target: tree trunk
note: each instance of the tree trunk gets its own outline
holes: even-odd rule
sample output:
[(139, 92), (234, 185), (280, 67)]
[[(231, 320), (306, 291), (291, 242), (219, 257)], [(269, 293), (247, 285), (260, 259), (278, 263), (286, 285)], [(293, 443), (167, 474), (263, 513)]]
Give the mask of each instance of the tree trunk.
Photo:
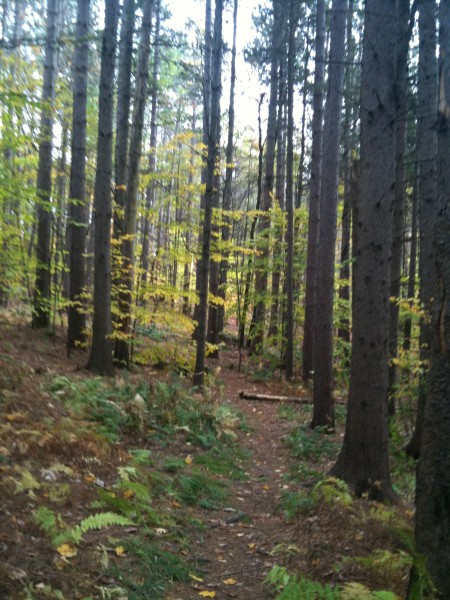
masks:
[[(223, 196), (223, 214), (222, 218), (224, 223), (221, 232), (224, 256), (220, 264), (219, 281), (219, 297), (225, 302), (227, 281), (229, 265), (229, 251), (227, 247), (231, 236), (231, 223), (228, 213), (232, 208), (232, 182), (234, 170), (233, 160), (234, 152), (235, 95), (236, 73), (236, 40), (237, 26), (238, 0), (234, 0), (233, 17), (233, 38), (230, 81), (230, 92), (228, 116), (228, 135), (226, 153), (226, 167), (225, 182)], [(225, 303), (218, 306), (218, 331), (222, 332), (224, 328)]]
[[(435, 294), (434, 283), (432, 275), (434, 267), (434, 238), (437, 190), (436, 185), (436, 161), (437, 141), (435, 124), (436, 120), (437, 92), (436, 35), (436, 0), (424, 0), (419, 7), (419, 47), (417, 125), (418, 194), (419, 232), (420, 247), (419, 258), (419, 293), (421, 305), (427, 316), (421, 320), (419, 337), (420, 359), (424, 361), (429, 360), (431, 337), (433, 332), (430, 322), (433, 298)], [(408, 455), (418, 458), (420, 453), (423, 418), (428, 390), (426, 378), (422, 377), (419, 386), (418, 408), (414, 433), (406, 449)]]
[(82, 295), (85, 288), (85, 248), (89, 214), (85, 194), (86, 131), (87, 119), (87, 81), (89, 48), (88, 35), (90, 27), (90, 0), (78, 0), (77, 6), (76, 45), (74, 56), (73, 112), (72, 121), (72, 142), (71, 147), (72, 159), (70, 175), (69, 224), (70, 230), (70, 265), (68, 327), (67, 349), (72, 349), (78, 346), (83, 346), (86, 341), (86, 320), (85, 307)]
[(421, 459), (418, 464), (416, 495), (416, 530), (417, 550), (425, 557), (428, 570), (441, 598), (450, 598), (450, 510), (450, 439), (448, 434), (450, 429), (450, 272), (450, 67), (450, 0), (441, 0), (439, 7), (439, 38), (440, 46), (438, 138), (437, 199), (437, 208), (434, 247), (436, 292), (432, 311), (431, 364), (429, 378), (429, 392), (425, 409), (421, 450)]
[(261, 203), (260, 209), (266, 214), (259, 217), (258, 228), (259, 237), (258, 242), (258, 249), (260, 254), (255, 261), (255, 301), (250, 336), (251, 342), (250, 349), (251, 353), (259, 353), (262, 349), (264, 338), (267, 288), (268, 284), (268, 258), (269, 254), (268, 239), (268, 231), (270, 224), (269, 209), (271, 205), (274, 186), (274, 174), (275, 152), (277, 137), (277, 103), (278, 81), (278, 69), (281, 44), (283, 38), (281, 28), (282, 20), (282, 6), (280, 0), (273, 0), (273, 21), (271, 43), (271, 66), (270, 93), (267, 126), (267, 134), (265, 164), (265, 171), (263, 181)]
[(323, 138), (327, 141), (323, 149), (322, 168), (322, 177), (320, 201), (319, 244), (317, 259), (320, 269), (317, 280), (314, 350), (313, 354), (314, 366), (314, 409), (311, 427), (319, 426), (334, 427), (333, 376), (333, 316), (335, 257), (338, 190), (340, 126), (340, 120), (343, 86), (347, 0), (333, 0), (332, 11), (328, 89), (325, 109)]
[(367, 0), (365, 4), (365, 22), (363, 42), (361, 97), (361, 149), (358, 218), (358, 233), (354, 279), (352, 353), (347, 420), (343, 446), (331, 473), (344, 480), (359, 495), (367, 492), (371, 498), (385, 499), (393, 497), (389, 469), (387, 409), (386, 397), (388, 382), (388, 347), (390, 254), (392, 238), (392, 217), (395, 141), (395, 71), (392, 58), (395, 54), (396, 18), (396, 3), (392, 0)]
[(304, 333), (302, 351), (302, 374), (304, 381), (308, 381), (314, 372), (313, 359), (314, 323), (316, 309), (318, 240), (320, 213), (320, 198), (322, 163), (323, 92), (325, 73), (325, 0), (317, 0), (316, 7), (315, 71), (314, 80), (311, 163), (311, 171), (309, 189), (309, 209), (305, 301)]
[(215, 0), (214, 36), (212, 46), (211, 97), (211, 109), (208, 136), (206, 173), (205, 205), (202, 232), (201, 256), (199, 273), (200, 277), (199, 290), (196, 362), (193, 382), (195, 386), (203, 387), (205, 362), (208, 297), (209, 271), (212, 218), (212, 213), (215, 191), (214, 187), (216, 182), (215, 171), (219, 140), (220, 122), (221, 72), (223, 46), (222, 37), (222, 24), (223, 0)]
[(108, 0), (105, 4), (105, 27), (103, 33), (100, 78), (99, 109), (97, 152), (97, 163), (94, 193), (94, 306), (91, 350), (87, 368), (98, 373), (112, 374), (114, 370), (112, 358), (111, 321), (111, 244), (110, 240), (111, 218), (111, 190), (114, 88), (114, 78), (118, 12), (118, 0)]
[(48, 0), (47, 7), (46, 42), (44, 64), (44, 71), (40, 131), (39, 160), (37, 178), (37, 211), (38, 223), (36, 257), (37, 262), (32, 321), (33, 327), (46, 327), (50, 326), (51, 294), (51, 221), (52, 159), (55, 86), (57, 72), (58, 46), (57, 42), (60, 5), (59, 0)]
[(139, 47), (132, 122), (129, 149), (125, 215), (124, 224), (124, 236), (122, 240), (122, 257), (121, 280), (119, 296), (118, 336), (115, 343), (114, 358), (116, 365), (129, 368), (132, 310), (132, 298), (134, 282), (134, 266), (136, 230), (141, 152), (145, 110), (147, 95), (148, 67), (150, 52), (150, 39), (152, 24), (153, 0), (146, 0), (143, 7), (141, 38)]

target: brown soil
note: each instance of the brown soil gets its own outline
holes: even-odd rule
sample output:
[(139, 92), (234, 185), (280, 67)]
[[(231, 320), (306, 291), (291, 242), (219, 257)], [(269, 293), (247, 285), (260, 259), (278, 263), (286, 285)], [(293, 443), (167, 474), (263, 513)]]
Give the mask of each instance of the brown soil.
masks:
[[(279, 378), (256, 383), (249, 367), (238, 372), (238, 354), (234, 349), (221, 353), (220, 361), (210, 361), (211, 369), (221, 368), (217, 379), (223, 383), (215, 393), (216, 399), (237, 409), (243, 414), (249, 430), (237, 431), (240, 444), (250, 452), (245, 464), (248, 480), (231, 482), (231, 493), (226, 506), (217, 512), (193, 508), (192, 515), (204, 522), (204, 527), (189, 532), (190, 545), (184, 556), (193, 566), (193, 575), (200, 578), (173, 587), (166, 600), (195, 600), (201, 592), (214, 592), (218, 600), (229, 598), (266, 600), (275, 597), (263, 580), (274, 564), (284, 565), (293, 573), (303, 573), (313, 580), (325, 582), (358, 581), (374, 589), (391, 589), (400, 595), (404, 593), (408, 569), (398, 570), (393, 574), (367, 570), (343, 557), (368, 556), (376, 548), (396, 550), (399, 542), (387, 527), (368, 517), (378, 506), (365, 500), (355, 500), (351, 506), (318, 504), (313, 510), (290, 521), (285, 518), (280, 502), (284, 491), (309, 491), (315, 480), (308, 476), (294, 484), (290, 475), (295, 464), (284, 441), (293, 427), (292, 419), (309, 422), (308, 405), (292, 404), (282, 419), (279, 402), (241, 400), (238, 391), (242, 389), (263, 393), (308, 396), (310, 392), (294, 382), (289, 385)], [(85, 550), (69, 561), (61, 559), (31, 517), (37, 505), (41, 505), (48, 494), (45, 471), (57, 461), (71, 467), (71, 495), (60, 510), (65, 518), (75, 522), (86, 516), (88, 507), (97, 497), (98, 485), (107, 486), (117, 477), (117, 466), (126, 459), (126, 443), (111, 445), (84, 429), (81, 420), (75, 432), (71, 430), (62, 404), (52, 401), (42, 389), (42, 383), (57, 375), (66, 374), (89, 377), (83, 368), (87, 356), (80, 352), (68, 357), (64, 347), (64, 332), (52, 337), (31, 329), (23, 322), (0, 316), (0, 391), (3, 401), (0, 407), (0, 598), (14, 600), (25, 597), (19, 592), (28, 584), (44, 584), (63, 590), (65, 600), (83, 598), (72, 590), (85, 588), (92, 595), (92, 582), (104, 583), (101, 573), (95, 571), (91, 553), (96, 552), (102, 543), (107, 546), (106, 535), (102, 530), (86, 536)], [(308, 468), (325, 474), (336, 456), (308, 457)], [(17, 483), (28, 469), (41, 486), (35, 489), (18, 492)], [(342, 427), (328, 439), (338, 442), (342, 435)], [(64, 484), (67, 475), (60, 473), (57, 481)], [(110, 548), (106, 548), (111, 561), (117, 560)], [(40, 599), (54, 596), (34, 595)]]

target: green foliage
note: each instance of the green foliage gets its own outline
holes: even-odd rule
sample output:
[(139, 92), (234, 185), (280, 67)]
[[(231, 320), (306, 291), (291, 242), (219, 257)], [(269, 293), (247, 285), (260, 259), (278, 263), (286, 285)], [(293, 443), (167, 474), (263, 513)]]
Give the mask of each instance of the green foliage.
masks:
[(286, 519), (291, 520), (297, 518), (301, 515), (307, 515), (315, 509), (317, 505), (315, 500), (309, 495), (300, 492), (284, 491), (282, 494), (280, 502), (280, 507), (283, 511)]
[(208, 475), (196, 470), (192, 470), (189, 474), (182, 474), (176, 478), (174, 494), (177, 499), (189, 506), (197, 505), (206, 509), (217, 509), (221, 503), (225, 500), (228, 494), (225, 482), (213, 479)]
[(286, 568), (275, 565), (268, 574), (265, 581), (277, 592), (276, 600), (339, 600), (340, 596), (338, 590), (327, 584), (323, 584), (301, 577), (299, 578), (288, 573)]
[(34, 518), (37, 525), (47, 534), (51, 537), (52, 543), (55, 546), (68, 542), (79, 544), (85, 534), (89, 531), (102, 529), (107, 527), (131, 525), (133, 522), (129, 519), (121, 515), (110, 512), (98, 513), (90, 516), (84, 519), (77, 525), (71, 527), (66, 524), (60, 515), (42, 505), (35, 513)]
[(129, 564), (126, 570), (121, 570), (118, 566), (110, 569), (110, 574), (121, 581), (121, 585), (127, 590), (126, 597), (130, 600), (146, 600), (150, 598), (157, 600), (165, 598), (172, 582), (188, 580), (189, 570), (182, 560), (171, 551), (163, 549), (157, 544), (150, 541), (143, 536), (134, 539), (126, 539), (122, 543), (129, 557)]
[(378, 591), (372, 592), (366, 587), (358, 583), (352, 582), (344, 585), (339, 596), (340, 600), (399, 600), (397, 596), (393, 593), (388, 591)]
[(316, 428), (312, 430), (306, 425), (302, 425), (294, 428), (285, 441), (289, 446), (294, 457), (304, 459), (308, 459), (314, 456), (319, 457), (329, 457), (334, 455), (336, 450), (336, 444), (329, 436), (324, 434), (323, 428)]
[(338, 504), (345, 507), (352, 505), (353, 501), (352, 496), (346, 483), (334, 477), (330, 477), (318, 482), (314, 487), (311, 494), (312, 499), (318, 503), (320, 502), (330, 506)]

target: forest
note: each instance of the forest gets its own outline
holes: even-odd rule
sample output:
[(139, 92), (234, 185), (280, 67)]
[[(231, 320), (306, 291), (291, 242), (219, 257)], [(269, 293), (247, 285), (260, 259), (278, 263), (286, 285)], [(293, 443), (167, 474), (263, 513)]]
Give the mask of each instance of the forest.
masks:
[(198, 598), (276, 600), (421, 600), (450, 598), (450, 269), (450, 0), (2, 0), (0, 6), (0, 597), (11, 600), (192, 600)]

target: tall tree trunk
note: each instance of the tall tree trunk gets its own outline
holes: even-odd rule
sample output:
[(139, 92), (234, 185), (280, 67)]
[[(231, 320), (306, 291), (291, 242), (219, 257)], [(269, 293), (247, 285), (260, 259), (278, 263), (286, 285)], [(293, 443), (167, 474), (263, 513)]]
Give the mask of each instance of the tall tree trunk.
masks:
[(286, 317), (285, 321), (286, 343), (285, 360), (286, 370), (285, 375), (288, 380), (293, 377), (294, 367), (294, 301), (293, 297), (294, 287), (294, 182), (293, 164), (294, 154), (293, 142), (294, 126), (294, 66), (296, 50), (295, 36), (298, 20), (298, 3), (294, 0), (290, 0), (289, 11), (289, 33), (288, 56), (287, 91), (288, 97), (287, 101), (288, 109), (287, 139), (286, 180), (286, 209), (287, 215), (286, 238), (287, 247), (286, 270)]
[(328, 82), (328, 90), (325, 108), (323, 137), (327, 141), (323, 151), (322, 176), (320, 203), (319, 244), (317, 259), (320, 270), (318, 274), (316, 304), (314, 348), (314, 382), (312, 427), (323, 426), (334, 427), (333, 374), (333, 316), (335, 257), (337, 214), (339, 161), (340, 121), (343, 85), (347, 4), (347, 0), (333, 0), (332, 11), (330, 50), (330, 62)]
[(438, 118), (438, 129), (437, 208), (434, 247), (435, 267), (434, 271), (436, 295), (433, 302), (429, 384), (422, 438), (421, 458), (418, 464), (416, 495), (416, 530), (417, 550), (425, 557), (428, 570), (441, 598), (450, 598), (450, 509), (449, 495), (450, 485), (450, 439), (448, 434), (450, 429), (450, 262), (450, 54), (450, 0), (441, 0), (439, 7), (439, 34), (440, 50)]
[(51, 285), (51, 222), (52, 218), (51, 205), (52, 175), (52, 158), (55, 86), (57, 70), (58, 50), (58, 32), (60, 4), (59, 0), (48, 0), (47, 7), (46, 42), (44, 64), (44, 69), (40, 131), (39, 156), (37, 179), (37, 207), (38, 225), (36, 255), (37, 262), (33, 306), (33, 316), (32, 321), (33, 327), (48, 327), (50, 323)]
[(354, 279), (352, 355), (347, 419), (343, 446), (331, 473), (347, 482), (358, 495), (367, 493), (372, 497), (382, 499), (393, 496), (389, 468), (387, 408), (386, 398), (388, 382), (388, 342), (390, 275), (389, 261), (392, 238), (392, 214), (395, 146), (395, 70), (393, 58), (395, 50), (396, 22), (396, 3), (392, 0), (367, 0), (365, 4), (365, 23), (363, 41), (361, 96), (361, 151), (358, 214), (358, 233)]
[[(233, 36), (231, 66), (230, 81), (230, 91), (228, 115), (228, 135), (226, 153), (226, 165), (225, 182), (223, 196), (223, 223), (221, 235), (222, 239), (224, 256), (220, 264), (219, 285), (219, 295), (224, 302), (226, 298), (226, 290), (229, 265), (229, 251), (227, 247), (230, 240), (231, 232), (231, 223), (228, 213), (232, 208), (232, 182), (234, 170), (233, 160), (234, 152), (235, 95), (236, 73), (236, 42), (237, 26), (238, 0), (234, 0), (233, 17)], [(218, 306), (218, 329), (221, 333), (224, 328), (225, 305), (223, 304)]]
[[(430, 320), (433, 299), (435, 292), (432, 275), (434, 266), (434, 239), (436, 204), (436, 162), (437, 140), (435, 123), (436, 119), (437, 95), (436, 29), (436, 0), (423, 0), (419, 6), (419, 54), (418, 77), (417, 124), (418, 195), (419, 231), (420, 248), (419, 257), (419, 293), (421, 305), (427, 316), (421, 320), (419, 337), (420, 359), (424, 361), (429, 359), (431, 339), (433, 332)], [(423, 418), (428, 390), (428, 385), (425, 377), (421, 377), (419, 388), (418, 406), (414, 433), (405, 451), (410, 455), (418, 459), (420, 453)]]
[[(407, 62), (409, 43), (412, 29), (409, 25), (410, 21), (410, 0), (401, 0), (398, 5), (397, 30), (396, 85), (396, 138), (394, 214), (391, 268), (391, 286), (390, 297), (396, 299), (400, 297), (401, 287), (401, 275), (402, 251), (404, 243), (405, 224), (404, 218), (406, 198), (405, 175), (405, 160), (407, 125), (407, 81), (408, 67)], [(396, 368), (395, 362), (398, 352), (398, 331), (399, 309), (398, 301), (391, 302), (389, 317), (389, 351), (390, 355), (389, 374), (388, 398), (389, 413), (392, 417), (395, 413), (395, 396)], [(413, 16), (410, 23), (414, 22)]]
[(73, 111), (72, 122), (72, 139), (71, 148), (72, 158), (70, 176), (69, 221), (70, 235), (70, 273), (67, 348), (71, 349), (84, 344), (86, 340), (86, 323), (85, 308), (82, 296), (85, 286), (85, 248), (89, 214), (85, 194), (86, 131), (87, 119), (87, 85), (89, 46), (88, 36), (90, 25), (90, 0), (78, 0), (77, 5), (76, 46), (74, 56)]
[(264, 216), (259, 216), (258, 229), (259, 236), (258, 245), (259, 255), (255, 262), (255, 301), (250, 336), (251, 341), (250, 350), (253, 354), (262, 351), (265, 328), (266, 298), (268, 282), (268, 258), (269, 254), (268, 239), (268, 232), (270, 225), (269, 209), (271, 205), (274, 186), (274, 175), (275, 153), (277, 138), (277, 104), (278, 82), (278, 69), (282, 37), (281, 25), (283, 21), (282, 16), (282, 6), (280, 0), (273, 0), (273, 20), (271, 40), (271, 60), (270, 93), (267, 126), (267, 135), (265, 161), (265, 170), (263, 180), (260, 210), (264, 211)]
[(204, 382), (208, 297), (209, 271), (211, 238), (212, 216), (216, 180), (215, 171), (219, 140), (220, 122), (221, 72), (223, 46), (222, 37), (222, 26), (223, 0), (215, 0), (214, 37), (212, 47), (211, 96), (211, 108), (208, 135), (206, 175), (205, 203), (202, 232), (202, 239), (199, 275), (200, 274), (198, 313), (196, 361), (193, 384), (202, 387)]
[(134, 282), (134, 264), (139, 182), (139, 173), (145, 110), (147, 95), (148, 68), (150, 52), (150, 39), (152, 24), (153, 0), (144, 0), (140, 45), (139, 47), (132, 122), (129, 147), (128, 170), (124, 227), (124, 236), (122, 240), (122, 259), (121, 280), (119, 296), (119, 306), (118, 329), (120, 333), (116, 339), (114, 354), (115, 363), (119, 366), (129, 367), (130, 359), (130, 347), (132, 308), (132, 298)]
[[(409, 300), (410, 308), (412, 309), (415, 294), (416, 284), (417, 259), (418, 215), (418, 171), (417, 156), (416, 154), (415, 169), (414, 186), (412, 198), (411, 215), (411, 236), (409, 258), (407, 296)], [(408, 314), (404, 321), (403, 330), (403, 350), (409, 350), (411, 346), (412, 326), (412, 314)]]
[(112, 155), (113, 127), (114, 84), (115, 59), (118, 17), (118, 0), (107, 0), (105, 4), (105, 27), (103, 32), (99, 91), (99, 110), (97, 152), (97, 162), (94, 193), (94, 288), (92, 344), (87, 368), (93, 371), (108, 374), (113, 374), (111, 330), (111, 242), (110, 237), (112, 205), (111, 207), (111, 197)]
[(304, 380), (308, 381), (314, 372), (313, 360), (314, 325), (316, 306), (317, 280), (317, 273), (318, 265), (317, 261), (320, 212), (320, 198), (322, 163), (323, 92), (325, 73), (325, 0), (317, 0), (316, 7), (315, 71), (314, 80), (311, 163), (311, 171), (309, 189), (309, 209), (305, 301), (304, 335), (302, 349), (302, 375)]

